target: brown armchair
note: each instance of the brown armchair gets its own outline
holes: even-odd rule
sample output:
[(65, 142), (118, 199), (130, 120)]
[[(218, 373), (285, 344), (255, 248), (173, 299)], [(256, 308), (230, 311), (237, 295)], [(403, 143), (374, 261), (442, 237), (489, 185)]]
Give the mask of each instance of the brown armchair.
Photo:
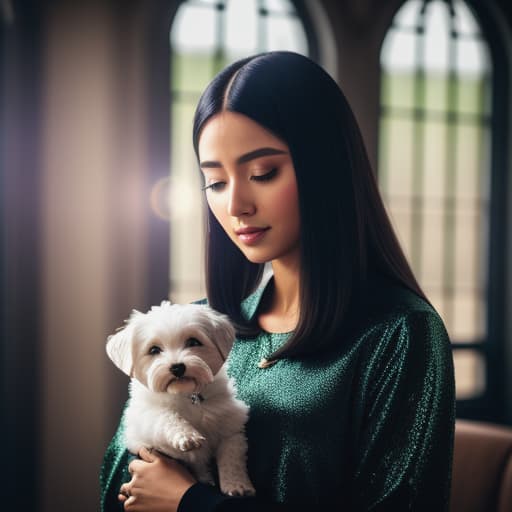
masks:
[(512, 512), (512, 428), (465, 420), (457, 420), (456, 424), (451, 501), (450, 512)]

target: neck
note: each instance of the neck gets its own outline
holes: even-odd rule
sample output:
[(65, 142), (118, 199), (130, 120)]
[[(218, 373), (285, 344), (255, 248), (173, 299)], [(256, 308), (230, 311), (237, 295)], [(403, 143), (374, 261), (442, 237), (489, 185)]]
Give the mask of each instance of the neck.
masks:
[(293, 330), (296, 326), (298, 321), (300, 310), (299, 292), (300, 290), (300, 278), (298, 265), (285, 265), (280, 262), (272, 262), (273, 274), (273, 284), (271, 292), (258, 318), (262, 328), (270, 332), (287, 332)]
[(279, 314), (290, 315), (294, 314), (298, 315), (299, 309), (299, 270), (298, 266), (281, 265), (279, 261), (272, 264), (274, 277), (274, 290), (272, 304), (272, 309)]

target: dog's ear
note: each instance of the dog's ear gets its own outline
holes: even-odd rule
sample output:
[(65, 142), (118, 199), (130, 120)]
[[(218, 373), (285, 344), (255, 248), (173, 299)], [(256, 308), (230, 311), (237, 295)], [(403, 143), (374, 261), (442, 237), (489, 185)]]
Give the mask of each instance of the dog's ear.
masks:
[(131, 376), (133, 363), (131, 345), (131, 334), (132, 328), (129, 325), (114, 335), (109, 336), (106, 347), (107, 354), (116, 366), (122, 370), (127, 375)]
[(126, 326), (113, 335), (109, 336), (107, 340), (106, 351), (109, 357), (117, 367), (121, 369), (127, 375), (131, 376), (133, 368), (132, 348), (133, 326), (133, 321), (138, 317), (143, 314), (138, 311), (133, 310)]
[(205, 308), (211, 323), (213, 330), (211, 334), (211, 338), (218, 348), (223, 360), (225, 361), (232, 347), (232, 345), (235, 339), (236, 333), (234, 328), (228, 317), (210, 309), (211, 308)]

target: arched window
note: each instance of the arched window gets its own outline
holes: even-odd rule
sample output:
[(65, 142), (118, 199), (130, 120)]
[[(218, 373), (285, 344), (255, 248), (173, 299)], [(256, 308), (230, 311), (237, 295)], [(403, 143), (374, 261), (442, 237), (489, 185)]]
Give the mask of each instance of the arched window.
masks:
[(492, 129), (492, 63), (489, 48), (474, 14), (463, 0), (409, 0), (398, 11), (384, 41), (381, 53), (382, 78), (379, 159), (379, 182), (387, 206), (413, 268), (423, 288), (445, 321), (453, 344), (457, 386), (458, 400), (483, 399), (489, 391), (488, 353), (493, 340), (489, 336), (489, 296), (491, 209)]
[(169, 194), (170, 206), (170, 296), (172, 301), (185, 302), (204, 296), (203, 253), (203, 221), (204, 213), (199, 206), (202, 201), (200, 188), (201, 181), (191, 142), (193, 113), (201, 92), (214, 75), (229, 63), (248, 55), (269, 50), (290, 50), (310, 55), (311, 37), (306, 31), (294, 5), (290, 0), (246, 0), (242, 2), (235, 0), (190, 0), (182, 3), (177, 12), (170, 33), (171, 55), (171, 162)]

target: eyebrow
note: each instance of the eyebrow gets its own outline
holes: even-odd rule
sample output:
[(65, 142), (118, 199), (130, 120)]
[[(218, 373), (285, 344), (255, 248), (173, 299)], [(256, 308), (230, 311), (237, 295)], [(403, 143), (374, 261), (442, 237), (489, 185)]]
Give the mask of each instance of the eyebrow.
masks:
[[(236, 164), (239, 165), (243, 164), (255, 159), (267, 156), (276, 155), (287, 154), (287, 152), (283, 150), (275, 148), (269, 147), (262, 147), (264, 148), (259, 148), (244, 154), (240, 156), (236, 159)], [(200, 163), (200, 168), (217, 168), (222, 167), (221, 163), (218, 161), (205, 161)]]

